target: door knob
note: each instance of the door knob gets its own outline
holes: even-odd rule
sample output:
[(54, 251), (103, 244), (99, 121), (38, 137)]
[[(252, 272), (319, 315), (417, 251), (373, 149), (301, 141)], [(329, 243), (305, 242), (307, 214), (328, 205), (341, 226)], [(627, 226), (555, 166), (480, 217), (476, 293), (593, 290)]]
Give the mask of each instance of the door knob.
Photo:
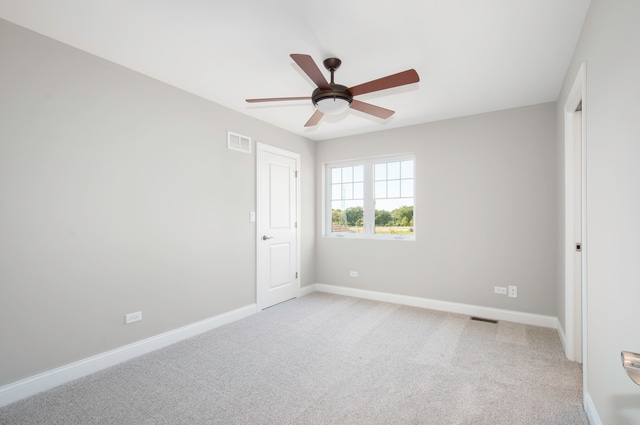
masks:
[(274, 238), (272, 237), (268, 237), (265, 235), (263, 235), (262, 240), (266, 240)]
[(621, 356), (623, 367), (631, 379), (638, 385), (640, 385), (640, 354), (630, 352), (622, 351)]

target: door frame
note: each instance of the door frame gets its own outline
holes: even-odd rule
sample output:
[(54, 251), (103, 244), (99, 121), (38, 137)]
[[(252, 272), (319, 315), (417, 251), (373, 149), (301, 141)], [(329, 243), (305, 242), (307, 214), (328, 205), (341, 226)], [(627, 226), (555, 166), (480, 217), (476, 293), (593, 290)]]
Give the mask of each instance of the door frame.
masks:
[(265, 144), (256, 142), (256, 232), (255, 236), (256, 246), (256, 303), (258, 312), (266, 308), (260, 289), (264, 281), (260, 274), (260, 268), (262, 257), (260, 248), (261, 236), (263, 233), (263, 223), (261, 223), (261, 195), (260, 191), (261, 183), (261, 174), (262, 158), (264, 153), (270, 153), (280, 155), (295, 160), (295, 166), (297, 175), (296, 182), (296, 265), (297, 278), (296, 279), (296, 297), (299, 297), (300, 292), (301, 270), (300, 266), (301, 250), (301, 222), (300, 218), (301, 204), (301, 185), (300, 181), (301, 177), (301, 158), (300, 154)]
[[(587, 364), (587, 323), (586, 319), (587, 309), (587, 265), (588, 251), (586, 217), (586, 121), (587, 112), (586, 91), (586, 64), (582, 63), (564, 105), (564, 198), (564, 277), (565, 299), (565, 354), (569, 360), (577, 360), (578, 356), (577, 350), (581, 348), (583, 367), (583, 385), (586, 390)], [(582, 297), (581, 308), (577, 309), (577, 296), (574, 285), (574, 255), (575, 251), (574, 218), (575, 187), (574, 182), (574, 124), (574, 115), (579, 103), (582, 103), (581, 138), (581, 231), (582, 235), (581, 278), (580, 288)], [(578, 321), (582, 324), (581, 329), (582, 344), (578, 347), (578, 335), (576, 335), (576, 325)]]

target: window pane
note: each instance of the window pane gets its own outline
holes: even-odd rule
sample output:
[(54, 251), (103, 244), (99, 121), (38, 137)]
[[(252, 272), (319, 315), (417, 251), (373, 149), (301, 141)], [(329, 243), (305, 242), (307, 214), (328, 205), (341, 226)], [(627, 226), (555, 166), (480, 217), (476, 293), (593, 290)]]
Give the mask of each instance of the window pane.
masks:
[(376, 211), (381, 210), (385, 210), (389, 212), (391, 212), (394, 208), (395, 210), (395, 201), (386, 199), (377, 199), (375, 202), (375, 209)]
[(375, 184), (375, 193), (374, 197), (377, 199), (378, 198), (386, 198), (387, 196), (387, 192), (386, 185), (387, 187), (386, 181), (376, 181)]
[(413, 161), (402, 161), (401, 166), (401, 178), (405, 179), (406, 178), (412, 178), (414, 177), (413, 172)]
[(332, 168), (331, 171), (331, 182), (334, 183), (340, 183), (341, 181), (341, 168)]
[(374, 178), (376, 181), (385, 180), (386, 180), (387, 176), (386, 169), (387, 164), (385, 163), (381, 163), (383, 164), (375, 164), (374, 174)]
[(354, 166), (353, 169), (353, 181), (356, 182), (363, 182), (364, 180), (364, 166), (360, 165), (361, 166)]
[(389, 198), (399, 198), (400, 196), (400, 181), (398, 180), (391, 180), (393, 181), (388, 181), (388, 186), (387, 184), (388, 189), (387, 196)]
[(332, 204), (332, 233), (362, 233), (364, 226), (364, 218), (363, 205), (362, 201), (334, 201)]
[(386, 235), (413, 235), (413, 205), (412, 207), (413, 199), (402, 200), (399, 204), (398, 199), (387, 199), (376, 201), (375, 218), (375, 234)]
[(393, 219), (390, 212), (385, 209), (380, 209), (376, 208), (375, 213), (375, 221), (376, 233), (380, 233), (382, 231), (377, 228), (382, 227), (391, 226), (393, 223)]
[(337, 200), (341, 199), (341, 184), (333, 184), (331, 185), (332, 189), (332, 194), (331, 199), (333, 200)]
[(413, 198), (413, 179), (409, 179), (405, 180), (401, 180), (401, 196), (404, 198), (409, 197)]
[(400, 178), (400, 163), (398, 162), (387, 163), (387, 179), (391, 180)]
[(342, 170), (342, 182), (352, 182), (353, 180), (353, 168), (351, 167), (344, 167)]
[(353, 188), (352, 184), (343, 184), (342, 187), (342, 199), (349, 200), (353, 199)]
[(364, 184), (362, 183), (354, 183), (353, 194), (354, 199), (364, 199)]

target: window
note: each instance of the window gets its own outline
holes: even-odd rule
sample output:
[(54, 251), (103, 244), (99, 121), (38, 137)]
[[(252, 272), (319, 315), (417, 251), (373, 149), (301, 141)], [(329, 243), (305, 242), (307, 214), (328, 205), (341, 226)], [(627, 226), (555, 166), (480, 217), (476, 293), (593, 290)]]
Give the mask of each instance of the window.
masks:
[(412, 155), (374, 158), (326, 164), (326, 184), (325, 235), (341, 237), (364, 237), (398, 239), (415, 239), (414, 224), (415, 161)]

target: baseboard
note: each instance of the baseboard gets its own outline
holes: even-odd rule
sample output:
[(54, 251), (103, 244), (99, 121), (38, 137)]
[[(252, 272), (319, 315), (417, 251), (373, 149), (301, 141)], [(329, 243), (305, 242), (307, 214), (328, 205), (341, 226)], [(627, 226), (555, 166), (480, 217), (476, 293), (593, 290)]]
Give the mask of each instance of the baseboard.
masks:
[(309, 284), (311, 285), (307, 285), (300, 288), (299, 293), (299, 297), (302, 297), (310, 294), (316, 291), (315, 284)]
[(590, 395), (587, 391), (584, 394), (584, 406), (590, 425), (602, 425), (603, 423), (600, 418), (596, 408)]
[(558, 327), (558, 321), (556, 317), (478, 306), (409, 296), (331, 285), (316, 283), (314, 286), (316, 291), (387, 302), (442, 311), (511, 322), (557, 329)]
[(557, 331), (566, 357), (569, 358), (568, 353), (568, 349), (566, 343), (566, 336), (564, 330), (564, 328), (558, 322)]
[(225, 313), (170, 331), (94, 356), (27, 378), (17, 382), (0, 387), (0, 407), (4, 406), (19, 400), (107, 368), (142, 355), (173, 344), (229, 323), (251, 316), (257, 312), (257, 304), (253, 304)]
[[(0, 387), (0, 407), (71, 381), (178, 342), (223, 325), (251, 316), (257, 312), (257, 305), (252, 304), (247, 306), (149, 338), (88, 358)], [(316, 283), (300, 288), (299, 296), (304, 296), (316, 291), (393, 303), (455, 313), (552, 328), (560, 330), (557, 318), (553, 317), (436, 300), (339, 286)], [(597, 421), (592, 420), (592, 424), (601, 424), (590, 397), (585, 394), (585, 408)]]

